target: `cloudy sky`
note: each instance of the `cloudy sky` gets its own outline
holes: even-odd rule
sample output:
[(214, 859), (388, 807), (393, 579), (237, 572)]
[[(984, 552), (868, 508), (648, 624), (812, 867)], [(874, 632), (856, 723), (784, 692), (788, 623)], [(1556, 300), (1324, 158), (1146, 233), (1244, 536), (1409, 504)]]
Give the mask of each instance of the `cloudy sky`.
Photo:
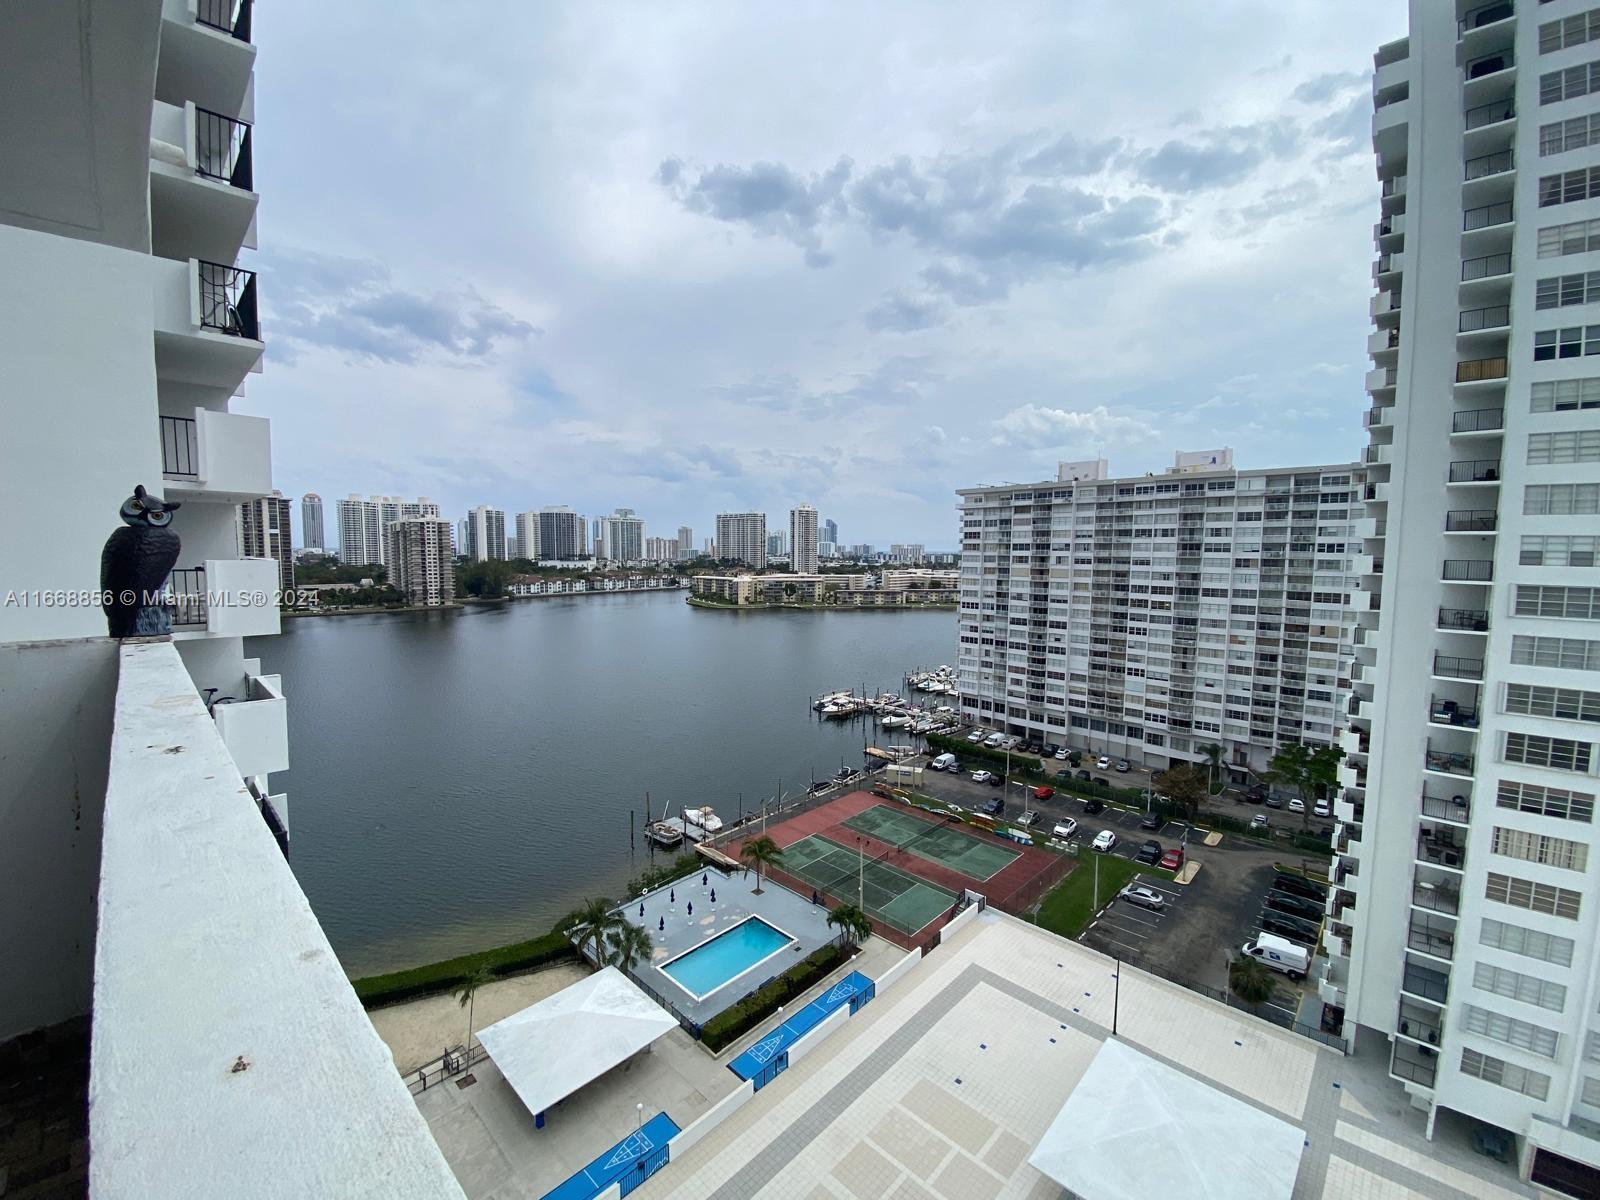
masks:
[(632, 506), (655, 536), (688, 524), (705, 537), (718, 510), (764, 509), (776, 519), (803, 500), (839, 522), (842, 540), (955, 546), (954, 488), (1052, 476), (1057, 460), (1107, 456), (1119, 475), (1163, 468), (1176, 450), (1233, 445), (1243, 466), (1351, 459), (1359, 450), (1376, 183), (1368, 143), (1371, 52), (1404, 31), (1404, 7), (1385, 0), (942, 5), (730, 4), (325, 5), (304, 0), (259, 9), (256, 143), (267, 372), (250, 382), (247, 408), (273, 417), (276, 480), (285, 492), (429, 494), (453, 517), (479, 502), (517, 511), (562, 502), (591, 514)]

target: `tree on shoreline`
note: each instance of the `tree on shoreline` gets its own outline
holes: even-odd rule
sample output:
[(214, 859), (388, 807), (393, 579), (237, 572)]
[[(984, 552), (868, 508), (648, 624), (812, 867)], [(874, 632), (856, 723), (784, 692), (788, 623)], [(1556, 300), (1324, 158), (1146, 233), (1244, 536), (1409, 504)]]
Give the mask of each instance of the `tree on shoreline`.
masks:
[(591, 957), (588, 951), (592, 950), (592, 961), (598, 966), (603, 964), (605, 943), (608, 937), (624, 923), (620, 915), (614, 912), (610, 899), (601, 898), (588, 900), (579, 910), (570, 932), (581, 955), (587, 958)]

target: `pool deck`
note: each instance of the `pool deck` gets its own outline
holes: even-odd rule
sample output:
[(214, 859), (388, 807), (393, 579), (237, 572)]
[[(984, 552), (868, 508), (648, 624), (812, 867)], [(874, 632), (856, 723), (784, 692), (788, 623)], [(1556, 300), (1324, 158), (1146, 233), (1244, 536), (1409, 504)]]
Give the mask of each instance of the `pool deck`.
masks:
[[(653, 942), (651, 961), (638, 963), (629, 974), (683, 1019), (701, 1024), (837, 936), (826, 924), (827, 909), (770, 880), (763, 880), (761, 895), (754, 895), (755, 873), (723, 875), (713, 870), (692, 877), (633, 899), (619, 910), (628, 921), (646, 930)], [(663, 964), (699, 946), (754, 915), (794, 939), (794, 943), (715, 990), (698, 999), (659, 968)]]

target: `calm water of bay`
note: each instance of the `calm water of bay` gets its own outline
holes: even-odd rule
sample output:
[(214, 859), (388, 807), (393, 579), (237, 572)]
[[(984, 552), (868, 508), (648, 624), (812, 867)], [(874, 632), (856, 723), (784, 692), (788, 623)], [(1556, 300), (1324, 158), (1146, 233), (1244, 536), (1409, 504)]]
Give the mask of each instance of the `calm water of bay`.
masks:
[(245, 651), (282, 676), (289, 703), (292, 770), (273, 780), (289, 796), (293, 867), (346, 970), (357, 977), (537, 935), (587, 896), (618, 895), (627, 880), (651, 862), (639, 829), (646, 790), (656, 811), (710, 802), (726, 819), (771, 797), (860, 762), (863, 725), (817, 721), (807, 699), (844, 687), (901, 690), (906, 671), (955, 661), (954, 612), (731, 613), (694, 610), (674, 593), (528, 600), (449, 613), (286, 620), (280, 638), (250, 640)]

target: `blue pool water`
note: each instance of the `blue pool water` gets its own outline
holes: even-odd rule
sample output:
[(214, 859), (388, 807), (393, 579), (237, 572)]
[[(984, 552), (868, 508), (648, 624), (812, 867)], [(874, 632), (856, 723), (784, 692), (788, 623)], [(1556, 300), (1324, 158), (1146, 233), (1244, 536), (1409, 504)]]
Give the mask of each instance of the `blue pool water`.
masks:
[(743, 973), (768, 956), (790, 944), (793, 939), (757, 917), (751, 917), (664, 965), (661, 969), (674, 980), (697, 997), (703, 997)]

